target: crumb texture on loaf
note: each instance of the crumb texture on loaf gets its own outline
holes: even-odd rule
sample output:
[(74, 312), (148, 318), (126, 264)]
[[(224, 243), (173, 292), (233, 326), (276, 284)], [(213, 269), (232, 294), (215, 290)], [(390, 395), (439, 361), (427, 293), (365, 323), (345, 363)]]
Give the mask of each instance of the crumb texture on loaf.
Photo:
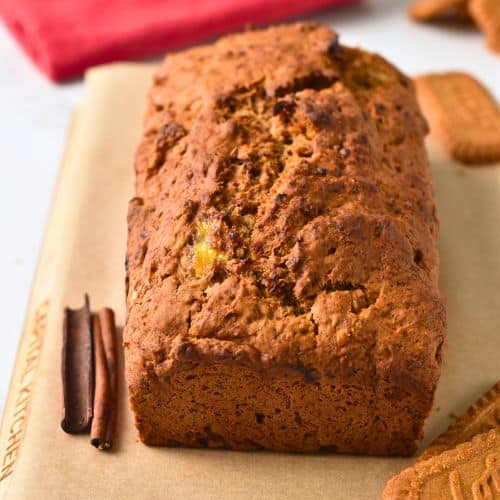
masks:
[(411, 81), (379, 56), (339, 45), (337, 36), (322, 24), (300, 23), (228, 36), (215, 43), (168, 56), (156, 74), (149, 98), (143, 136), (136, 158), (136, 197), (130, 202), (125, 343), (130, 397), (141, 439), (150, 444), (228, 447), (242, 449), (264, 448), (303, 451), (334, 449), (347, 452), (408, 453), (414, 450), (437, 383), (445, 324), (444, 308), (438, 292), (437, 224), (428, 162), (422, 141), (428, 128), (419, 111)]

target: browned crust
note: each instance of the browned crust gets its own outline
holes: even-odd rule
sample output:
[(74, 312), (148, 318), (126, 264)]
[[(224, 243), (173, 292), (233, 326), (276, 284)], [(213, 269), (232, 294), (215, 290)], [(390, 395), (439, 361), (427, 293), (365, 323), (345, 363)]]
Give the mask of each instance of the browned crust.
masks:
[[(255, 447), (301, 451), (332, 449), (355, 453), (406, 454), (414, 451), (433, 398), (439, 373), (446, 314), (438, 290), (437, 224), (430, 175), (423, 139), (428, 129), (419, 111), (411, 81), (379, 56), (339, 45), (337, 36), (323, 25), (300, 23), (221, 38), (217, 43), (168, 56), (155, 76), (136, 162), (136, 194), (129, 211), (127, 322), (124, 340), (130, 397), (142, 441), (153, 444), (246, 448), (250, 433)], [(317, 401), (312, 414), (303, 400), (309, 386)], [(209, 257), (208, 262), (194, 257), (201, 247)], [(264, 398), (268, 387), (275, 387), (278, 395)], [(261, 411), (245, 412), (243, 407), (262, 407)], [(348, 440), (342, 437), (349, 426), (353, 433)]]
[(374, 455), (408, 455), (414, 452), (416, 444), (415, 422), (423, 421), (428, 411), (427, 402), (423, 399), (416, 400), (414, 394), (396, 389), (391, 383), (379, 383), (376, 389), (364, 388), (335, 378), (329, 383), (314, 382), (312, 374), (293, 369), (259, 372), (253, 367), (224, 363), (198, 366), (172, 374), (169, 380), (170, 387), (163, 386), (152, 378), (148, 380), (149, 390), (132, 394), (132, 403), (137, 409), (135, 416), (141, 440), (149, 445), (224, 448), (239, 450), (272, 449), (276, 451), (311, 453), (321, 452), (360, 453)]
[(421, 75), (415, 78), (418, 98), (424, 114), (430, 123), (432, 131), (436, 134), (446, 149), (454, 159), (467, 164), (477, 164), (500, 161), (500, 111), (498, 105), (493, 97), (484, 86), (469, 74), (456, 72)]
[(472, 440), (461, 444), (451, 450), (446, 451), (423, 462), (419, 462), (392, 478), (387, 484), (382, 495), (382, 500), (435, 500), (449, 498), (500, 498), (500, 433), (499, 429), (494, 429), (476, 436)]
[(483, 433), (495, 428), (500, 427), (500, 380), (487, 392), (468, 409), (466, 413), (459, 418), (443, 433), (427, 447), (419, 457), (419, 462), (430, 458), (454, 447), (459, 444), (472, 439), (475, 435)]

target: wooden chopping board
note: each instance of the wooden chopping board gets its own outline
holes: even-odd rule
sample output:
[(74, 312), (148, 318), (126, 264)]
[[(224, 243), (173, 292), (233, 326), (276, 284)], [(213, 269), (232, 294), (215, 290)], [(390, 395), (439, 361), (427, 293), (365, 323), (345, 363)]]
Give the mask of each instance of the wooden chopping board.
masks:
[[(118, 439), (111, 453), (100, 452), (90, 446), (88, 436), (68, 436), (59, 429), (61, 406), (60, 363), (62, 314), (64, 306), (80, 307), (85, 292), (89, 292), (94, 310), (108, 305), (116, 311), (118, 326), (124, 323), (124, 265), (127, 203), (133, 188), (133, 156), (138, 139), (152, 65), (109, 65), (90, 71), (86, 77), (86, 95), (74, 120), (41, 255), (0, 434), (0, 499), (10, 499), (186, 499), (367, 499), (378, 498), (388, 477), (410, 464), (412, 459), (320, 455), (306, 456), (288, 454), (149, 448), (137, 441), (121, 375)], [(500, 165), (480, 168), (464, 168), (450, 161), (431, 138), (429, 145), (440, 222), (441, 288), (448, 302), (449, 332), (445, 346), (443, 370), (433, 411), (426, 425), (426, 443), (450, 424), (450, 413), (459, 414), (500, 377)], [(119, 367), (123, 375), (123, 359)]]

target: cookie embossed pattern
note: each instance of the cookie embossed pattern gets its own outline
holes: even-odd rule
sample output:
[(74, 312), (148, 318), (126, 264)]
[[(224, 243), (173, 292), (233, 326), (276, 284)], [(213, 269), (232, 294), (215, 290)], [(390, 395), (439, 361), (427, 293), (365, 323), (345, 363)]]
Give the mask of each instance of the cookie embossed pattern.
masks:
[(18, 390), (12, 414), (4, 416), (8, 424), (7, 440), (3, 448), (2, 452), (0, 476), (0, 483), (10, 476), (14, 470), (17, 459), (22, 442), (32, 394), (36, 371), (38, 364), (40, 352), (47, 325), (47, 316), (50, 302), (46, 300), (35, 310), (34, 321), (26, 350), (24, 354), (24, 365), (18, 385)]
[(459, 72), (422, 74), (414, 79), (420, 106), (432, 129), (440, 139), (444, 146), (452, 157), (458, 161), (473, 165), (500, 161), (500, 109), (493, 95), (476, 79), (467, 73)]
[(500, 498), (500, 429), (496, 428), (477, 436), (473, 439), (439, 455), (418, 463), (400, 473), (389, 481), (382, 495), (382, 500), (433, 500), (448, 499), (459, 500), (466, 499), (483, 500)]
[(485, 469), (482, 474), (477, 480), (473, 482), (471, 490), (474, 499), (484, 500), (496, 498), (500, 498), (500, 449), (495, 452), (487, 456), (485, 460)]
[(465, 414), (461, 416), (442, 434), (431, 443), (418, 458), (419, 461), (426, 460), (452, 448), (457, 445), (470, 440), (476, 435), (483, 433), (496, 428), (500, 428), (500, 380), (485, 394), (470, 407)]

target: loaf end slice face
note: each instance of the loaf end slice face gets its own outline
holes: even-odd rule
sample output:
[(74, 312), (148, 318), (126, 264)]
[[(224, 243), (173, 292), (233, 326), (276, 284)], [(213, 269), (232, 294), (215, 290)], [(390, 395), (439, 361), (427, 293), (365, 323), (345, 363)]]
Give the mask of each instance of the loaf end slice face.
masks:
[(126, 370), (131, 404), (141, 440), (150, 445), (286, 450), (306, 452), (331, 451), (388, 455), (412, 453), (417, 447), (439, 376), (445, 321), (444, 306), (438, 292), (437, 224), (429, 169), (423, 141), (428, 128), (418, 109), (411, 81), (379, 56), (341, 46), (335, 34), (321, 24), (301, 23), (229, 36), (216, 43), (168, 56), (155, 76), (136, 160), (136, 197), (130, 202), (127, 281)]

